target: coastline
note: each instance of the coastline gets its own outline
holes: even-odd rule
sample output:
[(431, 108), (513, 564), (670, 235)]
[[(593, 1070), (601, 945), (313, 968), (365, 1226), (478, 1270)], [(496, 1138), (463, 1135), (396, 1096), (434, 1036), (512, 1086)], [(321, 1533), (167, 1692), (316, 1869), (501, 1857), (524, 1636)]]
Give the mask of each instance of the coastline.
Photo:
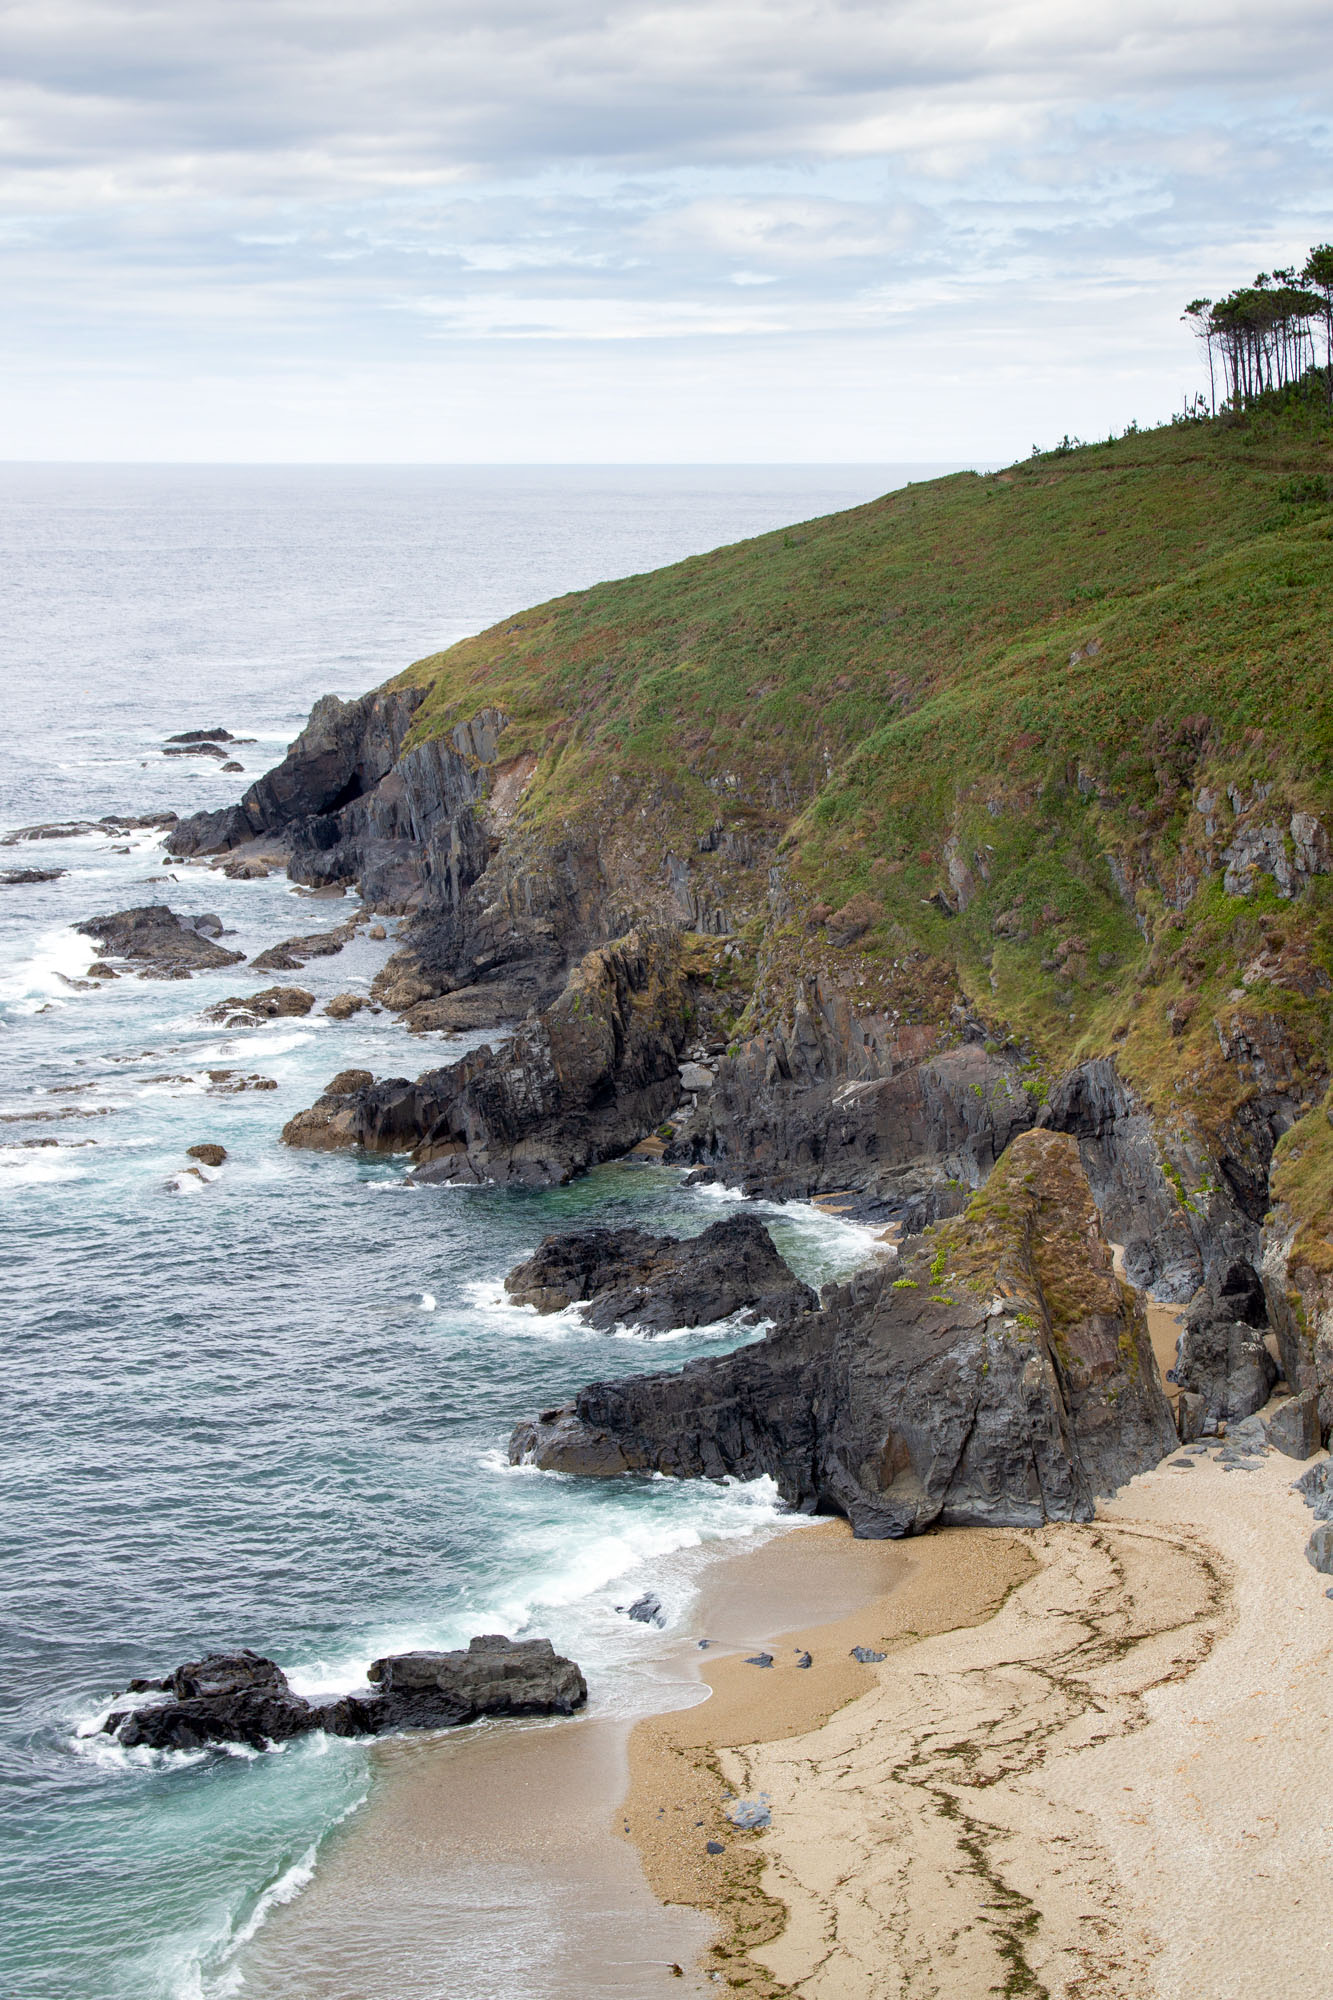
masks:
[[(737, 1881), (753, 1874), (752, 1848), (719, 1817), (716, 1792), (696, 1805), (693, 1792), (656, 1768), (663, 1732), (678, 1724), (685, 1743), (705, 1710), (710, 1733), (724, 1712), (741, 1735), (743, 1716), (774, 1726), (780, 1713), (805, 1729), (873, 1686), (872, 1670), (850, 1659), (850, 1646), (948, 1625), (991, 1609), (1032, 1562), (1007, 1532), (953, 1531), (915, 1543), (855, 1540), (842, 1520), (779, 1528), (755, 1543), (688, 1552), (697, 1592), (686, 1633), (663, 1634), (661, 1649), (641, 1666), (637, 1708), (600, 1704), (572, 1721), (497, 1724), (426, 1739), (392, 1738), (373, 1750), (373, 1784), (367, 1804), (329, 1838), (307, 1887), (271, 1915), (238, 1962), (246, 1996), (275, 2000), (299, 1990), (305, 2000), (445, 2000), (466, 1976), (468, 1990), (508, 2000), (540, 1968), (542, 2000), (714, 1993)], [(709, 1823), (689, 1848), (689, 1865), (720, 1823), (729, 1850), (713, 1879), (726, 1893), (696, 1902), (688, 1874), (673, 1874), (674, 1827), (686, 1810)], [(812, 1669), (749, 1667), (743, 1657), (759, 1648), (795, 1647), (807, 1632), (816, 1648)]]

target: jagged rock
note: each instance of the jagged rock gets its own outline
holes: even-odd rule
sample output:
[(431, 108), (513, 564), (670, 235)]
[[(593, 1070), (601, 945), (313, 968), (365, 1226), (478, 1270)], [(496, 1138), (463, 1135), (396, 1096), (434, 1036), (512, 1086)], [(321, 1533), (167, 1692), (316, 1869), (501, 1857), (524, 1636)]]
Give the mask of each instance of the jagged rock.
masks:
[(257, 1073), (245, 1073), (229, 1068), (217, 1068), (206, 1071), (209, 1078), (209, 1094), (236, 1094), (248, 1091), (268, 1091), (277, 1089), (277, 1080)]
[(271, 986), (247, 996), (229, 996), (205, 1011), (204, 1018), (230, 1027), (254, 1024), (276, 1018), (297, 1018), (309, 1014), (314, 1005), (315, 996), (304, 989), (293, 986)]
[(309, 959), (334, 955), (342, 951), (355, 934), (353, 925), (349, 923), (327, 932), (289, 938), (257, 955), (251, 963), (254, 971), (288, 971), (300, 969)]
[(511, 1298), (547, 1314), (577, 1303), (587, 1324), (606, 1331), (621, 1322), (652, 1333), (713, 1323), (746, 1309), (780, 1324), (817, 1307), (816, 1295), (796, 1277), (774, 1247), (768, 1232), (754, 1215), (739, 1214), (715, 1223), (696, 1237), (682, 1240), (630, 1228), (599, 1228), (546, 1238), (536, 1252), (508, 1273), (504, 1287)]
[(784, 1499), (807, 1512), (843, 1512), (861, 1537), (900, 1536), (940, 1522), (1015, 1525), (1091, 1517), (1094, 1502), (1177, 1447), (1138, 1296), (1118, 1282), (1074, 1142), (1066, 1136), (1031, 1131), (1017, 1138), (966, 1215), (903, 1245), (899, 1266), (863, 1269), (847, 1285), (825, 1288), (821, 1311), (728, 1356), (689, 1363), (682, 1372), (591, 1385), (569, 1405), (515, 1429), (510, 1460), (596, 1477), (626, 1469), (680, 1477), (773, 1476)]
[[(404, 1010), (407, 1027), (414, 1033), (440, 1031), (464, 1032), (495, 1027), (522, 1019), (529, 1011), (536, 996), (533, 987), (498, 981), (491, 985), (464, 988), (439, 997), (408, 1001)], [(397, 1003), (386, 996), (385, 1004), (392, 1007)]]
[(245, 954), (227, 950), (213, 942), (224, 930), (220, 919), (212, 913), (190, 917), (180, 916), (164, 905), (149, 905), (89, 920), (74, 927), (99, 941), (100, 954), (142, 965), (156, 975), (187, 977), (192, 973), (242, 962)]
[[(259, 880), (268, 878), (271, 872), (268, 863), (257, 859), (238, 859), (224, 865), (221, 872), (229, 879), (238, 880)], [(233, 764), (225, 764), (221, 767), (224, 771), (239, 770), (241, 766)]]
[(208, 728), (185, 731), (166, 738), (167, 744), (178, 745), (230, 743), (237, 740), (226, 728)]
[(497, 1634), (473, 1639), (466, 1650), (391, 1656), (373, 1662), (367, 1675), (376, 1690), (314, 1705), (293, 1693), (283, 1671), (273, 1662), (248, 1650), (211, 1656), (178, 1669), (163, 1681), (133, 1681), (128, 1692), (167, 1695), (169, 1700), (110, 1712), (102, 1728), (127, 1747), (190, 1749), (237, 1741), (258, 1750), (317, 1729), (348, 1737), (376, 1735), (407, 1728), (442, 1728), (475, 1720), (484, 1715), (571, 1714), (587, 1701), (586, 1682), (576, 1663), (556, 1654), (548, 1639), (515, 1642)]
[(1181, 1393), (1177, 1399), (1176, 1416), (1178, 1434), (1182, 1443), (1193, 1443), (1203, 1436), (1207, 1405), (1206, 1399), (1201, 1394), (1187, 1391)]
[(163, 754), (168, 757), (205, 756), (213, 758), (221, 762), (226, 759), (227, 753), (218, 745), (209, 741), (189, 742), (170, 741), (163, 747)]
[(626, 1151), (663, 1119), (677, 1099), (677, 1056), (686, 1030), (686, 999), (680, 976), (678, 941), (672, 933), (639, 932), (589, 954), (574, 971), (557, 1001), (500, 1049), (476, 1048), (451, 1067), (428, 1071), (413, 1084), (404, 1078), (383, 1079), (348, 1101), (320, 1101), (284, 1128), (284, 1143), (325, 1149), (357, 1145), (374, 1152), (412, 1152), (421, 1179), (552, 1184)]
[(1247, 1418), (1267, 1403), (1279, 1373), (1259, 1329), (1267, 1324), (1263, 1287), (1250, 1264), (1236, 1260), (1211, 1279), (1192, 1303), (1179, 1339), (1174, 1374), (1181, 1390), (1203, 1397), (1203, 1432), (1215, 1430), (1219, 1422), (1233, 1423)]
[(346, 992), (332, 997), (325, 1004), (324, 1012), (331, 1018), (341, 1021), (350, 1018), (371, 1004), (367, 996)]
[(360, 1101), (374, 1085), (372, 1072), (350, 1068), (334, 1077), (313, 1107), (300, 1112), (284, 1126), (281, 1135), (282, 1143), (309, 1150), (335, 1150), (358, 1144)]
[(666, 1151), (668, 1160), (688, 1166), (709, 1165), (738, 1180), (747, 1193), (788, 1199), (856, 1189), (915, 1229), (961, 1208), (1014, 1136), (1035, 1122), (1039, 1106), (1014, 1062), (973, 1042), (941, 1050), (938, 1032), (856, 1017), (845, 995), (819, 979), (804, 986), (790, 1021), (775, 1023), (718, 1061), (713, 1081)]
[(56, 880), (65, 875), (68, 871), (60, 868), (48, 869), (26, 868), (28, 869), (11, 869), (0, 871), (0, 886), (32, 886)]
[(1299, 1460), (1311, 1458), (1320, 1448), (1321, 1438), (1317, 1398), (1312, 1390), (1281, 1401), (1262, 1417), (1264, 1434), (1269, 1444), (1286, 1455)]
[(198, 1161), (205, 1166), (218, 1167), (224, 1164), (228, 1156), (225, 1148), (219, 1144), (207, 1142), (189, 1146), (186, 1150), (187, 1157)]

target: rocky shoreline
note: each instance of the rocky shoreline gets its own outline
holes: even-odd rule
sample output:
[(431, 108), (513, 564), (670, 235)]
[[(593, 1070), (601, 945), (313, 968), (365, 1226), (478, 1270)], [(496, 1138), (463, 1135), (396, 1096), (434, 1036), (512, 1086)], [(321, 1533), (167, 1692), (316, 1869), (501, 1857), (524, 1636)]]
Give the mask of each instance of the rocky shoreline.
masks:
[[(1187, 1162), (1109, 1054), (1084, 1058), (1053, 1078), (957, 998), (933, 1026), (860, 1006), (833, 962), (755, 1006), (766, 940), (702, 898), (694, 876), (720, 868), (735, 897), (773, 855), (740, 843), (702, 844), (698, 868), (667, 855), (656, 880), (601, 821), (539, 834), (522, 808), (539, 760), (504, 753), (508, 716), (492, 705), (445, 730), (419, 733), (423, 687), (401, 684), (351, 702), (322, 700), (285, 760), (228, 809), (179, 822), (166, 836), (171, 853), (218, 866), (278, 865), (312, 889), (356, 884), (368, 908), (400, 915), (402, 944), (375, 983), (374, 998), (426, 1037), (458, 1021), (507, 1027), (505, 1037), (410, 1079), (344, 1072), (282, 1131), (289, 1146), (405, 1155), (415, 1181), (554, 1185), (651, 1141), (665, 1160), (772, 1198), (835, 1197), (847, 1212), (891, 1220), (907, 1233), (899, 1269), (867, 1273), (820, 1302), (751, 1303), (778, 1323), (760, 1345), (675, 1375), (593, 1386), (515, 1433), (514, 1460), (584, 1474), (648, 1469), (698, 1477), (771, 1472), (793, 1506), (847, 1513), (861, 1533), (911, 1534), (936, 1521), (1073, 1519), (1179, 1442), (1132, 1293), (1193, 1303), (1178, 1355), (1176, 1419), (1188, 1439), (1253, 1415), (1283, 1376), (1302, 1409), (1289, 1428), (1303, 1440), (1333, 1420), (1333, 1349), (1320, 1292), (1307, 1304), (1287, 1269), (1296, 1230), (1267, 1205), (1273, 1147), (1320, 1081), (1294, 1099), (1290, 1071), (1253, 1041), (1234, 1054), (1250, 1074), (1243, 1116)], [(733, 1311), (741, 1298), (683, 1259), (680, 1286), (645, 1311), (631, 1244), (599, 1305), (574, 1243), (509, 1281), (515, 1296), (655, 1326), (699, 1323), (685, 1292)], [(1301, 894), (1324, 850), (1306, 827), (1309, 868), (1286, 885)], [(860, 935), (852, 916), (825, 925), (840, 950)], [(1124, 1286), (1111, 1273), (1108, 1238), (1123, 1246)], [(1056, 1272), (1037, 1269), (1056, 1241), (1065, 1246)]]

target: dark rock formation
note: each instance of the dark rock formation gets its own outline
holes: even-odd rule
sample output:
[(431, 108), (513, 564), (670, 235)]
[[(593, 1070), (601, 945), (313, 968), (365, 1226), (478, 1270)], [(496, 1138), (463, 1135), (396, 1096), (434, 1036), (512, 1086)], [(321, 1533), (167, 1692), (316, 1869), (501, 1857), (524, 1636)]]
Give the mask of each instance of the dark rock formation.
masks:
[(98, 955), (146, 966), (151, 977), (186, 977), (196, 971), (215, 969), (244, 961), (244, 953), (229, 951), (212, 941), (224, 931), (221, 919), (212, 914), (182, 917), (164, 905), (149, 905), (89, 920), (74, 927), (80, 932), (98, 940)]
[(228, 1156), (225, 1148), (219, 1144), (210, 1142), (203, 1142), (186, 1148), (187, 1157), (198, 1161), (205, 1166), (218, 1167), (225, 1163)]
[(314, 1005), (314, 994), (295, 986), (271, 986), (247, 996), (229, 996), (205, 1011), (204, 1018), (231, 1027), (257, 1024), (271, 1019), (302, 1017), (310, 1013)]
[(1267, 1319), (1263, 1287), (1251, 1265), (1240, 1259), (1217, 1271), (1192, 1303), (1179, 1339), (1174, 1374), (1181, 1391), (1202, 1398), (1201, 1434), (1215, 1431), (1219, 1422), (1235, 1423), (1261, 1409), (1268, 1402), (1279, 1372), (1265, 1344), (1263, 1332)]
[(347, 1737), (378, 1735), (402, 1729), (450, 1727), (489, 1715), (571, 1714), (586, 1702), (587, 1688), (580, 1669), (543, 1639), (515, 1642), (497, 1634), (474, 1638), (466, 1650), (392, 1656), (373, 1662), (368, 1677), (378, 1690), (313, 1705), (293, 1693), (283, 1671), (273, 1662), (249, 1651), (212, 1656), (179, 1668), (164, 1681), (132, 1681), (128, 1693), (167, 1695), (168, 1700), (111, 1712), (102, 1727), (128, 1748), (187, 1749), (234, 1741), (258, 1750), (316, 1729)]
[(222, 762), (226, 759), (228, 753), (217, 744), (209, 741), (178, 742), (171, 740), (163, 747), (163, 755), (170, 757), (197, 756), (206, 756)]
[(939, 1051), (937, 1031), (905, 1029), (854, 1014), (844, 995), (816, 980), (803, 988), (790, 1021), (771, 1025), (718, 1064), (714, 1081), (692, 1116), (682, 1123), (667, 1158), (683, 1163), (711, 1165), (749, 1192), (785, 1199), (850, 1189), (914, 1229), (960, 1210), (1012, 1138), (1035, 1122), (1038, 1108), (1014, 1062), (973, 1042)]
[(212, 744), (228, 743), (243, 739), (236, 739), (229, 730), (220, 727), (184, 731), (169, 737), (165, 741), (170, 745)]
[(1072, 1139), (1031, 1131), (1016, 1140), (966, 1214), (905, 1245), (900, 1264), (865, 1268), (846, 1285), (826, 1288), (821, 1311), (728, 1356), (691, 1363), (680, 1373), (593, 1384), (567, 1406), (516, 1428), (510, 1447), (511, 1460), (593, 1477), (631, 1470), (706, 1477), (771, 1475), (785, 1500), (802, 1510), (844, 1513), (859, 1536), (900, 1536), (940, 1523), (1034, 1524), (1046, 1519), (1090, 1519), (1094, 1501), (1175, 1448), (1176, 1436), (1139, 1301), (1118, 1279)]
[(682, 1240), (630, 1228), (600, 1228), (546, 1238), (535, 1253), (508, 1273), (504, 1287), (512, 1299), (547, 1314), (579, 1302), (586, 1323), (605, 1331), (622, 1322), (650, 1333), (709, 1324), (744, 1310), (782, 1324), (817, 1307), (816, 1295), (797, 1278), (777, 1252), (767, 1230), (754, 1215), (739, 1214), (715, 1223), (696, 1237)]
[(62, 869), (19, 868), (0, 871), (0, 886), (32, 886), (59, 879), (69, 871)]
[(1277, 1403), (1262, 1416), (1264, 1435), (1270, 1446), (1288, 1456), (1301, 1460), (1310, 1458), (1320, 1449), (1321, 1437), (1317, 1398), (1312, 1390), (1301, 1395), (1285, 1398)]
[[(483, 1715), (571, 1714), (586, 1703), (587, 1689), (583, 1674), (573, 1662), (557, 1654), (547, 1638), (515, 1642), (498, 1635), (474, 1638), (465, 1651), (398, 1655), (373, 1662), (367, 1677), (381, 1689), (368, 1705), (374, 1711), (376, 1732), (407, 1727), (438, 1727), (451, 1720), (471, 1720)], [(448, 1708), (462, 1710), (458, 1716), (445, 1716)]]
[(471, 1051), (452, 1067), (430, 1070), (413, 1083), (403, 1078), (382, 1080), (355, 1093), (329, 1092), (284, 1127), (284, 1143), (327, 1150), (351, 1145), (382, 1153), (411, 1152), (422, 1179), (552, 1184), (626, 1151), (668, 1114), (678, 1095), (677, 1060), (686, 1029), (686, 1004), (675, 937), (642, 932), (587, 954), (554, 1004), (497, 1051), (487, 1046)]
[(286, 939), (257, 955), (252, 962), (253, 970), (261, 972), (300, 970), (309, 959), (335, 955), (343, 950), (355, 934), (355, 924), (350, 922), (327, 931)]

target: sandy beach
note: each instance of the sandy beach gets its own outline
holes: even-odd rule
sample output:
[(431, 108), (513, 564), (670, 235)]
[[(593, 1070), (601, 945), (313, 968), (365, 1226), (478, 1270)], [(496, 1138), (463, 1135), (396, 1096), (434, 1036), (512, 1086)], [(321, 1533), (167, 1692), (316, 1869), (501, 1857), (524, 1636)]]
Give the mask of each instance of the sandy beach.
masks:
[[(706, 1963), (714, 1988), (824, 2000), (973, 2000), (997, 1991), (1067, 2000), (1237, 2000), (1329, 1989), (1333, 1952), (1324, 1918), (1330, 1843), (1324, 1794), (1333, 1730), (1333, 1608), (1303, 1554), (1311, 1517), (1289, 1486), (1301, 1467), (1275, 1452), (1253, 1471), (1227, 1471), (1214, 1455), (1175, 1460), (1135, 1480), (1088, 1525), (1011, 1534), (931, 1536), (909, 1546), (914, 1569), (898, 1590), (849, 1620), (790, 1636), (826, 1667), (829, 1699), (846, 1686), (848, 1644), (870, 1640), (886, 1659), (859, 1669), (868, 1686), (821, 1720), (818, 1669), (794, 1670), (782, 1644), (772, 1671), (727, 1658), (708, 1668), (713, 1699), (688, 1713), (640, 1725), (632, 1743), (631, 1822), (655, 1888), (713, 1910), (723, 1927)], [(723, 1872), (709, 1877), (693, 1840), (660, 1833), (676, 1799), (710, 1803), (716, 1822), (726, 1798), (767, 1806), (772, 1823), (752, 1833), (726, 1827)], [(955, 1627), (944, 1630), (942, 1552), (958, 1564)], [(975, 1614), (988, 1564), (997, 1609), (964, 1623), (966, 1593)]]

